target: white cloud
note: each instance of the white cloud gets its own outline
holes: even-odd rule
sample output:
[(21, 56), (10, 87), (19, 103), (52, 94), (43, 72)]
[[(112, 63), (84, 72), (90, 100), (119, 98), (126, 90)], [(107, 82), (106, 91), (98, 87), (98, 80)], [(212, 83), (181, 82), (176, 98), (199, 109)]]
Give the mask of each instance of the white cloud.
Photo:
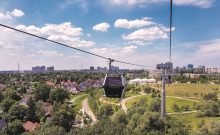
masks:
[(12, 11), (8, 11), (5, 13), (0, 12), (0, 20), (9, 20), (13, 19), (17, 17), (21, 17), (25, 15), (25, 13), (21, 10), (15, 9)]
[(126, 44), (133, 44), (139, 46), (144, 46), (152, 44), (151, 42), (146, 42), (139, 40), (132, 40), (134, 41), (130, 41)]
[(21, 17), (25, 15), (26, 14), (22, 11), (17, 9), (14, 9), (11, 13), (12, 16), (17, 17)]
[(179, 5), (190, 5), (199, 7), (204, 8), (208, 8), (212, 6), (215, 0), (174, 0), (174, 4)]
[(107, 23), (102, 23), (98, 24), (94, 26), (93, 25), (93, 30), (98, 31), (107, 32), (110, 27), (111, 26)]
[(126, 53), (131, 52), (132, 52), (139, 47), (135, 46), (131, 45), (132, 46), (127, 46), (122, 48), (122, 52)]
[(42, 50), (37, 51), (38, 54), (48, 57), (60, 57), (65, 55), (62, 53), (60, 53), (56, 51)]
[[(114, 47), (96, 48), (91, 49), (92, 52), (102, 55), (105, 54), (106, 57), (109, 57), (118, 60), (133, 63), (149, 66), (149, 68), (155, 68), (155, 64), (162, 63), (160, 62), (165, 61), (166, 57), (166, 54), (160, 52), (154, 53), (141, 53), (137, 51), (136, 52), (137, 46), (131, 45), (130, 46), (120, 47)], [(91, 59), (90, 62), (93, 65), (108, 66), (108, 63), (105, 61), (107, 60), (97, 59)], [(113, 62), (113, 65), (117, 65), (118, 66), (122, 69), (125, 68), (131, 68), (129, 69), (136, 68), (136, 69), (140, 68), (140, 67), (123, 64), (117, 63), (118, 62)]]
[(107, 48), (94, 48), (89, 50), (94, 53), (104, 54), (108, 53), (109, 49)]
[(66, 8), (75, 6), (75, 5), (82, 9), (83, 12), (82, 13), (84, 14), (88, 12), (88, 1), (86, 0), (66, 0), (62, 1), (60, 5), (59, 5), (61, 9), (65, 9)]
[[(219, 54), (220, 50), (220, 39), (214, 39), (216, 40), (202, 42), (198, 43), (196, 43), (197, 50), (195, 54), (194, 53), (195, 57), (197, 57), (201, 59), (202, 58), (220, 58)], [(193, 46), (196, 44), (192, 45)]]
[(24, 30), (29, 32), (37, 34), (50, 35), (65, 35), (73, 37), (78, 36), (79, 36), (83, 35), (83, 31), (82, 28), (72, 26), (71, 22), (63, 22), (65, 23), (57, 24), (46, 24), (46, 25), (42, 27), (38, 27), (33, 25), (28, 26), (22, 25), (20, 25), (17, 26), (15, 27), (21, 30)]
[(87, 33), (86, 35), (87, 37), (91, 37), (91, 34)]
[(83, 56), (77, 55), (71, 55), (67, 57), (71, 59), (74, 58), (81, 58)]
[(94, 45), (95, 43), (91, 41), (80, 40), (79, 38), (72, 38), (68, 36), (64, 35), (56, 35), (58, 36), (52, 35), (54, 36), (49, 36), (48, 39), (58, 41), (62, 43), (65, 43), (71, 46), (76, 47), (90, 47)]
[(46, 25), (42, 27), (38, 27), (33, 25), (29, 26), (21, 25), (16, 26), (17, 29), (23, 30), (34, 34), (46, 36), (49, 38), (47, 39), (58, 41), (69, 45), (75, 47), (89, 47), (94, 45), (95, 43), (91, 41), (87, 41), (83, 40), (80, 39), (80, 36), (84, 35), (83, 33), (83, 29), (81, 28), (72, 26), (71, 22), (63, 22), (65, 23), (57, 24), (46, 24)]
[[(208, 8), (212, 6), (215, 0), (173, 0), (173, 2), (174, 4), (179, 6), (184, 5), (194, 6), (204, 8)], [(111, 0), (111, 3), (114, 5), (131, 5), (129, 6), (136, 5), (143, 6), (143, 4), (158, 3), (166, 2), (170, 2), (170, 0)]]
[(145, 26), (149, 26), (154, 24), (156, 23), (152, 22), (150, 18), (145, 18), (141, 19), (130, 20), (124, 19), (119, 19), (115, 21), (114, 26), (117, 28), (127, 28), (125, 29), (137, 28)]
[(165, 31), (167, 30), (156, 26), (153, 27), (145, 28), (137, 30), (127, 35), (123, 35), (123, 37), (122, 35), (123, 39), (128, 40), (139, 40), (150, 41), (158, 39), (164, 39), (168, 38), (168, 33)]
[(24, 49), (24, 46), (20, 45), (3, 45), (5, 46), (1, 46), (5, 49), (12, 49), (16, 50), (20, 49)]

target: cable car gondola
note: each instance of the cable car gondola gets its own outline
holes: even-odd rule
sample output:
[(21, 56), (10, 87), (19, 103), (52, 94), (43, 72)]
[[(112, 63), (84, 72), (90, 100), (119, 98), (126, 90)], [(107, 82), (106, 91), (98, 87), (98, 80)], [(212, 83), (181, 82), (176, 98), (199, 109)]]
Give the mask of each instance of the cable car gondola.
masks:
[(119, 98), (123, 98), (125, 90), (125, 77), (122, 75), (115, 76), (115, 75), (106, 74), (105, 81), (104, 79), (103, 87), (105, 92), (105, 96), (108, 97)]
[(109, 72), (110, 73), (106, 74), (103, 85), (104, 90), (105, 94), (106, 97), (119, 98), (123, 98), (125, 90), (126, 81), (124, 75), (122, 74), (120, 75), (116, 73), (114, 74), (111, 73), (111, 63), (115, 60), (110, 59), (109, 64)]

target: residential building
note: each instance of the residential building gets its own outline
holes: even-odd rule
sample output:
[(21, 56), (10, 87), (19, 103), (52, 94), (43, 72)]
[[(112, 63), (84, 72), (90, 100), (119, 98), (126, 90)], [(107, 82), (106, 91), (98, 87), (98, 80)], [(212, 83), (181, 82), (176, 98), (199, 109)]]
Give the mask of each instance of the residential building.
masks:
[(139, 78), (135, 79), (131, 80), (130, 79), (129, 84), (143, 84), (152, 83), (156, 83), (157, 82), (156, 79), (150, 78), (152, 79), (142, 79)]
[(200, 66), (197, 67), (199, 68), (195, 68), (195, 72), (201, 73), (205, 73), (206, 70), (204, 65), (200, 65)]
[(194, 65), (192, 64), (188, 64), (187, 66), (187, 70), (193, 70)]
[(111, 66), (110, 69), (112, 72), (119, 72), (119, 67), (115, 66)]
[(157, 79), (161, 78), (162, 71), (158, 69), (154, 70), (150, 70), (149, 77), (152, 78), (157, 78)]
[(46, 69), (45, 71), (46, 67), (44, 66), (35, 66), (37, 67), (32, 67), (32, 72), (35, 73), (45, 73)]
[(26, 131), (31, 132), (35, 130), (36, 128), (40, 127), (40, 124), (36, 122), (34, 123), (30, 121), (27, 121), (23, 123), (23, 127), (25, 130)]
[(95, 67), (94, 69), (94, 66), (91, 66), (90, 69), (90, 71), (94, 71)]
[(98, 66), (97, 68), (97, 72), (104, 73), (108, 72), (107, 71), (107, 67), (101, 68), (103, 67)]
[(211, 67), (213, 68), (206, 68), (206, 72), (209, 74), (219, 74), (220, 72), (220, 68), (216, 67)]
[(54, 72), (54, 66), (50, 66), (52, 67), (47, 67), (47, 72)]

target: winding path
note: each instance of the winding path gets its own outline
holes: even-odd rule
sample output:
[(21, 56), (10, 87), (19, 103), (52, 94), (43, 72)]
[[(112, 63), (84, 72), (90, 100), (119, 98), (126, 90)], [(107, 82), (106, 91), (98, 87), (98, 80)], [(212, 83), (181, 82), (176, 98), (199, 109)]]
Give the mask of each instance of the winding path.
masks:
[(82, 107), (83, 112), (87, 114), (92, 120), (92, 124), (94, 124), (97, 120), (96, 116), (94, 114), (90, 108), (88, 103), (88, 99), (87, 98), (83, 100)]
[(121, 101), (121, 106), (123, 111), (124, 110), (126, 114), (127, 111), (126, 102), (131, 99), (144, 95), (146, 95), (146, 93), (141, 92), (140, 95), (133, 96), (126, 98)]
[[(146, 93), (141, 92), (140, 95), (138, 95), (130, 97), (127, 98), (122, 100), (121, 102), (122, 110), (124, 110), (126, 114), (127, 111), (126, 102), (131, 99), (144, 95), (146, 95)], [(165, 97), (170, 97), (180, 99), (186, 100), (194, 102), (198, 102), (200, 101), (196, 100), (180, 97), (174, 96), (167, 96)], [(187, 111), (185, 112), (179, 112), (171, 113), (167, 113), (168, 115), (171, 114), (180, 114), (193, 113), (198, 111)]]
[(182, 97), (174, 96), (167, 96), (165, 97), (170, 97), (180, 99), (186, 100), (194, 102), (200, 102), (197, 100), (195, 100)]
[(195, 110), (193, 111), (178, 112), (168, 113), (166, 114), (168, 115), (178, 115), (183, 114), (196, 113), (198, 111)]
[[(120, 106), (121, 105), (122, 110), (126, 111), (124, 112), (126, 113), (128, 109), (127, 110), (126, 103), (126, 102), (132, 99), (140, 96), (147, 95), (146, 93), (141, 92), (140, 95), (137, 95), (126, 98), (120, 101), (122, 102), (120, 104), (118, 103), (113, 103), (109, 101), (103, 100), (103, 98), (100, 98), (99, 100), (104, 103)], [(82, 107), (83, 111), (91, 118), (93, 122), (91, 123), (94, 124), (97, 120), (97, 118), (96, 117), (90, 108), (88, 104), (88, 100), (87, 98), (83, 100)], [(167, 115), (178, 115), (183, 114), (194, 113), (198, 111), (193, 110), (195, 111), (191, 111), (179, 112), (167, 113)], [(182, 99), (195, 102), (199, 102), (200, 101), (196, 100), (180, 97), (174, 96), (167, 96), (165, 97), (170, 97), (175, 98)], [(78, 98), (82, 97), (80, 96), (76, 98), (75, 99), (73, 102)]]

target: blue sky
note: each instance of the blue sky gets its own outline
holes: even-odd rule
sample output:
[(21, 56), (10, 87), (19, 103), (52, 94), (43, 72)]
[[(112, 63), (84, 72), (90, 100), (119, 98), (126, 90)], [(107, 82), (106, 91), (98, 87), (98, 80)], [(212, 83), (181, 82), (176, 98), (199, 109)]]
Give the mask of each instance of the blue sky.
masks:
[[(169, 0), (47, 0), (49, 1), (41, 0), (15, 0), (1, 0), (0, 9), (0, 22), (32, 33), (76, 47), (116, 59), (149, 66), (154, 67), (156, 63), (165, 62), (169, 60)], [(173, 19), (173, 53), (172, 60), (175, 66), (182, 66), (191, 63), (197, 65), (206, 65), (207, 67), (216, 66), (220, 66), (218, 61), (220, 57), (219, 53), (220, 49), (220, 31), (219, 27), (220, 21), (218, 14), (220, 11), (220, 2), (216, 0), (174, 0)], [(15, 32), (0, 28), (0, 62), (0, 70), (10, 70), (17, 69), (17, 63), (20, 63), (22, 69), (31, 69), (32, 66), (43, 65), (49, 66), (54, 65), (56, 69), (72, 69), (87, 68), (90, 66), (108, 66), (105, 60), (84, 54), (24, 35)], [(114, 63), (122, 68), (140, 68), (138, 67)]]

